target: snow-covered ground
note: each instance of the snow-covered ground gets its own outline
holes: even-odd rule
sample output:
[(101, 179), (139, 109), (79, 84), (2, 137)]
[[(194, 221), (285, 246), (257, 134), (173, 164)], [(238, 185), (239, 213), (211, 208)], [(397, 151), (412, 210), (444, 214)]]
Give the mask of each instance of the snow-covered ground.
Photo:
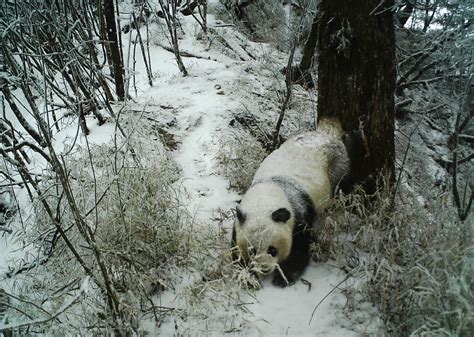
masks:
[[(146, 82), (145, 69), (141, 70), (140, 95), (134, 99), (140, 104), (173, 106), (176, 110), (177, 127), (175, 133), (180, 143), (173, 156), (182, 169), (182, 184), (189, 195), (188, 209), (195, 217), (198, 222), (208, 224), (216, 221), (218, 209), (227, 211), (235, 206), (239, 198), (238, 194), (228, 188), (229, 184), (225, 178), (219, 174), (219, 167), (215, 158), (223, 137), (228, 135), (231, 130), (229, 125), (234, 113), (246, 106), (255, 114), (266, 108), (257, 104), (260, 93), (271, 97), (276, 95), (266, 93), (274, 85), (274, 81), (283, 81), (283, 76), (276, 77), (268, 68), (268, 58), (272, 56), (268, 46), (256, 44), (246, 41), (246, 47), (254, 55), (258, 55), (255, 60), (242, 61), (237, 57), (226, 56), (216, 47), (206, 51), (206, 43), (195, 39), (192, 34), (187, 34), (180, 42), (180, 49), (194, 55), (204, 56), (209, 59), (186, 57), (184, 63), (189, 73), (188, 77), (180, 77), (177, 67), (170, 69), (169, 65), (175, 62), (173, 53), (164, 52), (158, 47), (152, 50), (153, 68), (161, 74), (152, 88)], [(311, 288), (299, 281), (294, 285), (284, 289), (276, 288), (267, 279), (263, 283), (263, 288), (255, 293), (253, 298), (249, 298), (247, 320), (256, 325), (252, 335), (277, 336), (356, 336), (378, 329), (377, 320), (371, 321), (375, 312), (369, 305), (366, 316), (359, 314), (359, 324), (349, 321), (344, 312), (346, 299), (341, 290), (345, 288), (346, 273), (328, 263), (316, 263), (312, 262), (302, 277), (312, 284)], [(245, 51), (238, 47), (242, 36), (229, 28), (217, 30), (244, 56)], [(174, 320), (163, 323), (162, 330), (171, 333), (174, 328)], [(276, 122), (278, 110), (264, 111)], [(282, 60), (278, 54), (273, 70), (277, 70)], [(217, 26), (216, 21), (210, 16), (209, 27)], [(162, 67), (169, 70), (164, 77), (161, 71)], [(225, 223), (230, 232), (231, 222)], [(161, 112), (156, 110), (155, 114), (158, 119)], [(309, 93), (305, 99), (312, 99)], [(194, 29), (184, 29), (188, 32)], [(237, 335), (247, 335), (241, 332)]]
[[(181, 169), (181, 180), (177, 183), (185, 188), (187, 195), (187, 209), (194, 217), (197, 224), (218, 226), (218, 213), (234, 208), (240, 197), (237, 193), (229, 188), (229, 182), (220, 172), (216, 156), (224, 138), (242, 130), (229, 126), (235, 113), (247, 109), (251, 114), (275, 124), (277, 118), (278, 96), (277, 90), (284, 87), (283, 76), (277, 72), (285, 63), (285, 55), (272, 50), (268, 45), (249, 42), (232, 27), (224, 27), (209, 14), (208, 25), (216, 31), (210, 37), (217, 40), (212, 44), (205, 38), (196, 40), (200, 28), (192, 17), (181, 18), (184, 34), (179, 42), (181, 50), (200, 57), (183, 57), (189, 75), (183, 78), (180, 74), (173, 54), (156, 45), (160, 30), (152, 31), (151, 59), (154, 76), (154, 86), (149, 86), (141, 55), (137, 52), (137, 95), (131, 89), (132, 100), (128, 103), (136, 111), (140, 111), (151, 122), (164, 123), (171, 118), (173, 122), (167, 130), (176, 140), (177, 146), (171, 153)], [(302, 277), (312, 285), (300, 280), (294, 285), (283, 289), (275, 287), (268, 280), (264, 280), (262, 289), (248, 295), (245, 301), (247, 310), (243, 314), (248, 330), (228, 332), (228, 336), (346, 336), (375, 335), (381, 331), (376, 311), (368, 304), (357, 305), (359, 309), (347, 314), (347, 301), (344, 290), (350, 282), (343, 271), (329, 262), (325, 263), (311, 263)], [(303, 117), (313, 113), (314, 93), (298, 90), (295, 99), (307, 105), (306, 111), (298, 112), (290, 109), (287, 116), (300, 116), (286, 121), (288, 130), (294, 130)], [(89, 141), (97, 144), (104, 143), (111, 139), (115, 128), (111, 122), (99, 127), (90, 119), (91, 132)], [(64, 150), (76, 134), (77, 126), (73, 126), (58, 133), (55, 138), (58, 151)], [(14, 252), (12, 242), (0, 236), (0, 267), (5, 267)], [(173, 317), (169, 317), (161, 325), (156, 333), (165, 336), (177, 334)], [(163, 305), (172, 307), (175, 299), (173, 290), (162, 296)], [(192, 335), (222, 335), (222, 331), (204, 332), (197, 327), (195, 331), (185, 330)], [(228, 49), (218, 42), (217, 36), (226, 40), (233, 50)], [(226, 220), (224, 226), (230, 235), (232, 220)], [(124, 35), (124, 46), (128, 45), (129, 35)], [(199, 322), (188, 322), (189, 326), (199, 326)], [(79, 136), (79, 144), (83, 139)]]

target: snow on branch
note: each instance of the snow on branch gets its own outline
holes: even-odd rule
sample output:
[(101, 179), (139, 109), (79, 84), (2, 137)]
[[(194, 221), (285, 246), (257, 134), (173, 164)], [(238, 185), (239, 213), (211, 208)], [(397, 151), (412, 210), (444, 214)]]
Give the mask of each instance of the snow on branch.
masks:
[(26, 322), (13, 324), (4, 324), (0, 323), (0, 332), (7, 331), (16, 330), (23, 327), (36, 325), (45, 323), (55, 319), (60, 315), (66, 312), (69, 308), (75, 304), (84, 293), (88, 291), (89, 285), (90, 277), (85, 277), (79, 290), (77, 294), (72, 298), (64, 302), (62, 306), (54, 313), (50, 317), (38, 319), (31, 320)]

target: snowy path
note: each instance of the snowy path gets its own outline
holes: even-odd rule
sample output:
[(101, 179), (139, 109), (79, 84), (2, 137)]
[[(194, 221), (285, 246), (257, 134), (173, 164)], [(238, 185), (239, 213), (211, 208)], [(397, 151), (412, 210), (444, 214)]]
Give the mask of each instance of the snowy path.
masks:
[[(178, 148), (172, 154), (181, 169), (181, 179), (178, 183), (186, 190), (188, 197), (186, 206), (198, 224), (217, 226), (217, 214), (220, 209), (224, 211), (234, 208), (240, 196), (229, 188), (229, 183), (220, 173), (215, 157), (223, 138), (231, 132), (229, 125), (234, 113), (245, 105), (251, 107), (252, 113), (273, 114), (271, 104), (260, 106), (252, 99), (252, 95), (262, 96), (268, 88), (261, 84), (275, 80), (259, 72), (259, 61), (237, 61), (215, 50), (205, 51), (205, 47), (195, 41), (191, 34), (179, 43), (189, 52), (199, 55), (209, 55), (211, 59), (193, 58), (183, 59), (190, 75), (183, 78), (178, 72), (173, 55), (156, 46), (151, 49), (153, 64), (158, 74), (153, 87), (147, 85), (146, 70), (137, 66), (139, 77), (137, 83), (138, 93), (134, 100), (139, 106), (149, 106), (154, 118), (159, 119), (164, 116), (158, 106), (172, 106), (176, 125), (171, 129), (178, 142)], [(300, 337), (323, 336), (359, 336), (368, 319), (366, 312), (361, 312), (361, 326), (356, 328), (344, 313), (346, 298), (337, 287), (346, 276), (341, 270), (326, 263), (311, 263), (302, 278), (311, 283), (311, 289), (300, 280), (293, 286), (283, 289), (274, 287), (269, 280), (264, 280), (262, 289), (255, 292), (255, 297), (248, 296), (245, 321), (252, 322), (255, 328), (249, 334), (245, 331), (229, 332), (227, 336), (296, 336)], [(111, 123), (107, 132), (100, 126), (101, 141), (114, 130)], [(169, 323), (163, 323), (162, 331), (173, 331), (174, 326), (172, 318)], [(223, 225), (230, 231), (232, 223), (227, 222)], [(57, 139), (58, 146), (63, 146), (64, 139)], [(318, 306), (310, 323), (311, 316), (317, 304)], [(236, 39), (233, 45), (237, 46), (241, 43)], [(5, 248), (0, 241), (0, 251)], [(232, 33), (225, 36), (231, 40)], [(0, 261), (2, 266), (6, 261)]]
[[(253, 76), (243, 70), (245, 62), (234, 61), (218, 62), (207, 60), (186, 59), (190, 75), (185, 78), (175, 78), (174, 83), (168, 82), (150, 88), (145, 96), (148, 100), (160, 96), (159, 103), (176, 107), (177, 131), (181, 143), (173, 155), (182, 170), (182, 186), (186, 189), (189, 199), (187, 207), (198, 223), (211, 225), (219, 209), (227, 211), (235, 206), (240, 197), (229, 189), (227, 180), (218, 173), (218, 163), (214, 159), (222, 138), (229, 130), (228, 126), (234, 112), (241, 107), (241, 103), (251, 90), (255, 90)], [(311, 263), (303, 277), (311, 283), (311, 289), (301, 281), (285, 289), (275, 288), (269, 280), (264, 280), (262, 289), (256, 292), (255, 298), (249, 298), (247, 308), (251, 310), (246, 319), (254, 324), (255, 330), (251, 336), (261, 335), (268, 336), (334, 336), (340, 337), (361, 335), (360, 329), (355, 330), (343, 312), (346, 302), (346, 298), (337, 287), (346, 276), (341, 270), (328, 264), (320, 263)], [(242, 83), (252, 84), (251, 88), (244, 86), (237, 90)], [(310, 321), (313, 310), (320, 301), (311, 322)]]
[[(142, 98), (146, 102), (152, 102), (176, 107), (177, 131), (174, 132), (180, 143), (177, 150), (173, 151), (174, 158), (182, 170), (180, 185), (184, 187), (188, 195), (188, 202), (187, 209), (195, 218), (197, 222), (208, 223), (218, 208), (225, 209), (231, 208), (240, 197), (234, 192), (229, 190), (227, 180), (218, 174), (218, 169), (215, 157), (221, 139), (236, 107), (237, 103), (226, 95), (226, 84), (235, 76), (235, 72), (227, 70), (224, 64), (213, 61), (199, 60), (199, 65), (194, 62), (189, 64), (190, 75), (185, 78), (180, 78), (172, 83), (164, 83), (151, 88)], [(159, 96), (159, 102), (154, 98)]]
[[(207, 222), (214, 217), (213, 212), (218, 208), (229, 209), (238, 198), (237, 194), (228, 190), (228, 181), (218, 174), (217, 164), (215, 157), (224, 129), (231, 119), (230, 111), (235, 107), (235, 103), (230, 101), (226, 96), (217, 94), (216, 85), (222, 86), (214, 81), (202, 83), (197, 79), (192, 79), (192, 85), (199, 88), (191, 98), (191, 105), (180, 111), (178, 118), (181, 122), (181, 134), (183, 135), (182, 144), (176, 153), (175, 159), (181, 167), (183, 184), (189, 194), (189, 202), (188, 209), (195, 217), (198, 222)], [(222, 80), (225, 76), (225, 72), (219, 76), (215, 76)], [(193, 87), (187, 89), (193, 91)]]

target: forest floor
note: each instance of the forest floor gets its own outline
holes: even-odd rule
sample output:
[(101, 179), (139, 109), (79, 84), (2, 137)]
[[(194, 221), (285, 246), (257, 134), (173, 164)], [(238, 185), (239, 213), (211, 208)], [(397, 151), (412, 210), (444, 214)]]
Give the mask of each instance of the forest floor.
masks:
[[(280, 52), (272, 45), (251, 42), (231, 25), (216, 19), (211, 13), (208, 17), (209, 32), (206, 37), (193, 17), (182, 17), (179, 43), (188, 76), (184, 77), (180, 73), (173, 53), (169, 51), (164, 22), (150, 24), (150, 35), (141, 27), (141, 37), (149, 37), (153, 85), (150, 86), (141, 53), (128, 57), (133, 48), (130, 42), (135, 40), (136, 30), (123, 35), (124, 52), (129, 68), (136, 60), (135, 79), (129, 88), (130, 98), (122, 112), (124, 119), (131, 117), (141, 120), (135, 133), (147, 141), (150, 129), (158, 130), (159, 140), (169, 152), (178, 165), (180, 178), (176, 185), (185, 190), (184, 206), (192, 216), (195, 230), (206, 231), (208, 227), (223, 229), (230, 246), (230, 235), (233, 222), (233, 211), (243, 192), (232, 188), (222, 163), (218, 159), (228, 142), (237, 139), (248, 139), (248, 133), (262, 143), (268, 144), (275, 127), (281, 103), (285, 93), (285, 80), (280, 71), (287, 63), (287, 54)], [(157, 325), (150, 321), (141, 322), (151, 335), (176, 336), (256, 336), (331, 336), (338, 337), (372, 335), (385, 335), (378, 311), (369, 303), (361, 301), (351, 291), (364, 280), (349, 277), (334, 260), (311, 262), (301, 279), (291, 286), (283, 289), (273, 286), (269, 279), (263, 279), (261, 289), (242, 293), (241, 303), (229, 303), (229, 310), (241, 309), (233, 321), (220, 312), (214, 317), (181, 317), (171, 314)], [(306, 90), (299, 86), (294, 86), (293, 93), (280, 133), (283, 138), (314, 127), (316, 115), (316, 89)], [(111, 140), (116, 130), (112, 121), (99, 127), (94, 118), (88, 117), (87, 122), (91, 132), (88, 141), (93, 144), (105, 144)], [(174, 288), (166, 289), (156, 300), (164, 307), (178, 307), (183, 305), (181, 287), (177, 283)], [(19, 258), (15, 243), (3, 236), (0, 240), (0, 266), (5, 267), (10, 260)], [(55, 135), (56, 146), (59, 152), (76, 138), (77, 126), (72, 126)], [(79, 134), (77, 144), (84, 144), (84, 138)], [(190, 279), (182, 275), (183, 285)], [(250, 172), (241, 172), (243, 176)]]
[[(187, 209), (202, 226), (222, 226), (228, 233), (229, 243), (233, 217), (228, 217), (222, 222), (221, 212), (229, 213), (236, 205), (240, 197), (236, 191), (231, 189), (217, 159), (219, 152), (229, 137), (239, 137), (239, 133), (248, 132), (236, 119), (242, 114), (259, 125), (264, 134), (271, 134), (277, 119), (280, 104), (284, 91), (284, 77), (279, 70), (285, 65), (286, 55), (277, 51), (269, 45), (250, 42), (232, 27), (221, 27), (224, 23), (209, 16), (210, 36), (198, 40), (196, 35), (188, 33), (181, 36), (180, 46), (189, 75), (182, 78), (175, 64), (174, 54), (158, 46), (151, 47), (152, 66), (156, 74), (153, 87), (148, 86), (145, 68), (137, 69), (137, 94), (133, 100), (137, 111), (144, 109), (146, 118), (157, 121), (161, 125), (173, 125), (165, 128), (168, 139), (172, 139), (172, 154), (182, 170), (180, 183), (185, 189), (188, 196)], [(256, 291), (245, 301), (247, 311), (243, 317), (249, 330), (240, 331), (239, 327), (231, 326), (235, 331), (225, 335), (234, 336), (356, 336), (376, 333), (381, 326), (375, 309), (369, 303), (360, 303), (357, 310), (347, 313), (344, 290), (355, 282), (331, 261), (317, 263), (312, 261), (302, 278), (312, 284), (311, 288), (301, 280), (292, 286), (282, 289), (274, 287), (269, 280), (263, 280), (262, 289)], [(315, 112), (315, 93), (295, 87), (295, 93), (287, 114), (282, 131), (284, 137), (314, 126)], [(181, 329), (195, 336), (220, 335), (223, 331), (206, 329), (208, 322), (190, 321), (186, 322), (187, 327), (176, 327), (176, 321), (171, 316), (158, 330), (165, 335), (171, 335)], [(198, 25), (190, 17), (183, 20), (185, 32), (199, 31)], [(161, 304), (173, 307), (173, 293), (163, 295)], [(230, 330), (230, 326), (222, 326), (223, 330)]]
[[(125, 118), (132, 117), (141, 120), (135, 132), (146, 142), (150, 128), (159, 131), (160, 139), (180, 168), (180, 179), (176, 184), (185, 189), (185, 206), (194, 219), (195, 228), (220, 227), (226, 232), (229, 246), (233, 219), (232, 212), (240, 198), (239, 192), (231, 188), (217, 157), (229, 139), (239, 139), (243, 133), (258, 133), (262, 141), (267, 143), (276, 123), (285, 88), (284, 77), (280, 72), (286, 62), (287, 55), (266, 44), (251, 42), (234, 28), (208, 15), (209, 32), (207, 37), (202, 34), (198, 25), (191, 16), (182, 18), (180, 47), (189, 76), (183, 77), (179, 72), (173, 53), (162, 46), (169, 43), (160, 39), (165, 29), (163, 23), (150, 25), (150, 49), (153, 86), (149, 86), (146, 70), (140, 53), (136, 53), (135, 81), (129, 90), (131, 96), (122, 114)], [(382, 329), (377, 312), (369, 303), (359, 303), (348, 312), (345, 291), (358, 281), (351, 279), (332, 261), (310, 263), (301, 280), (284, 289), (273, 286), (268, 279), (263, 279), (261, 289), (243, 294), (242, 303), (230, 303), (229, 308), (242, 307), (235, 321), (221, 320), (220, 315), (204, 318), (181, 318), (170, 315), (158, 325), (150, 321), (143, 321), (142, 325), (153, 335), (173, 336), (221, 336), (225, 331), (227, 336), (331, 336), (340, 337), (373, 334)], [(295, 86), (293, 97), (286, 114), (281, 133), (284, 138), (314, 126), (315, 114), (315, 93)], [(2, 236), (0, 240), (0, 271), (6, 271), (12, 261), (20, 260), (27, 254), (14, 237)], [(110, 144), (116, 129), (112, 121), (99, 127), (93, 117), (89, 116), (86, 121), (91, 133), (87, 138), (91, 145)], [(62, 153), (70, 144), (85, 145), (85, 139), (80, 133), (77, 138), (77, 125), (71, 125), (55, 135), (55, 149)], [(158, 300), (163, 307), (180, 307), (180, 286), (176, 285), (159, 296)], [(32, 166), (40, 173), (46, 164), (39, 158), (33, 158)], [(134, 39), (135, 30), (124, 36), (123, 46), (131, 46), (128, 39)], [(27, 205), (27, 197), (24, 191), (20, 203)], [(6, 289), (16, 281), (11, 280), (3, 284)], [(142, 36), (147, 36), (145, 28), (141, 27)], [(125, 53), (132, 49), (123, 48)], [(241, 172), (248, 175), (253, 172)]]

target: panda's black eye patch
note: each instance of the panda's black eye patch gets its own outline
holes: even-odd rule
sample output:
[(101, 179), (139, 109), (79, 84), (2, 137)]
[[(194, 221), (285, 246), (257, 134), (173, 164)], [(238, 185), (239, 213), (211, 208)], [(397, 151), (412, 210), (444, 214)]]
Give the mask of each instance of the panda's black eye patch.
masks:
[(241, 225), (245, 222), (246, 218), (246, 215), (244, 214), (239, 206), (237, 206), (236, 209), (236, 214), (237, 218)]
[(291, 213), (285, 208), (280, 208), (272, 213), (272, 220), (276, 222), (280, 222), (284, 223), (290, 219)]
[(277, 248), (273, 246), (269, 246), (267, 251), (269, 255), (273, 256), (271, 257), (276, 257), (278, 254), (278, 250)]

